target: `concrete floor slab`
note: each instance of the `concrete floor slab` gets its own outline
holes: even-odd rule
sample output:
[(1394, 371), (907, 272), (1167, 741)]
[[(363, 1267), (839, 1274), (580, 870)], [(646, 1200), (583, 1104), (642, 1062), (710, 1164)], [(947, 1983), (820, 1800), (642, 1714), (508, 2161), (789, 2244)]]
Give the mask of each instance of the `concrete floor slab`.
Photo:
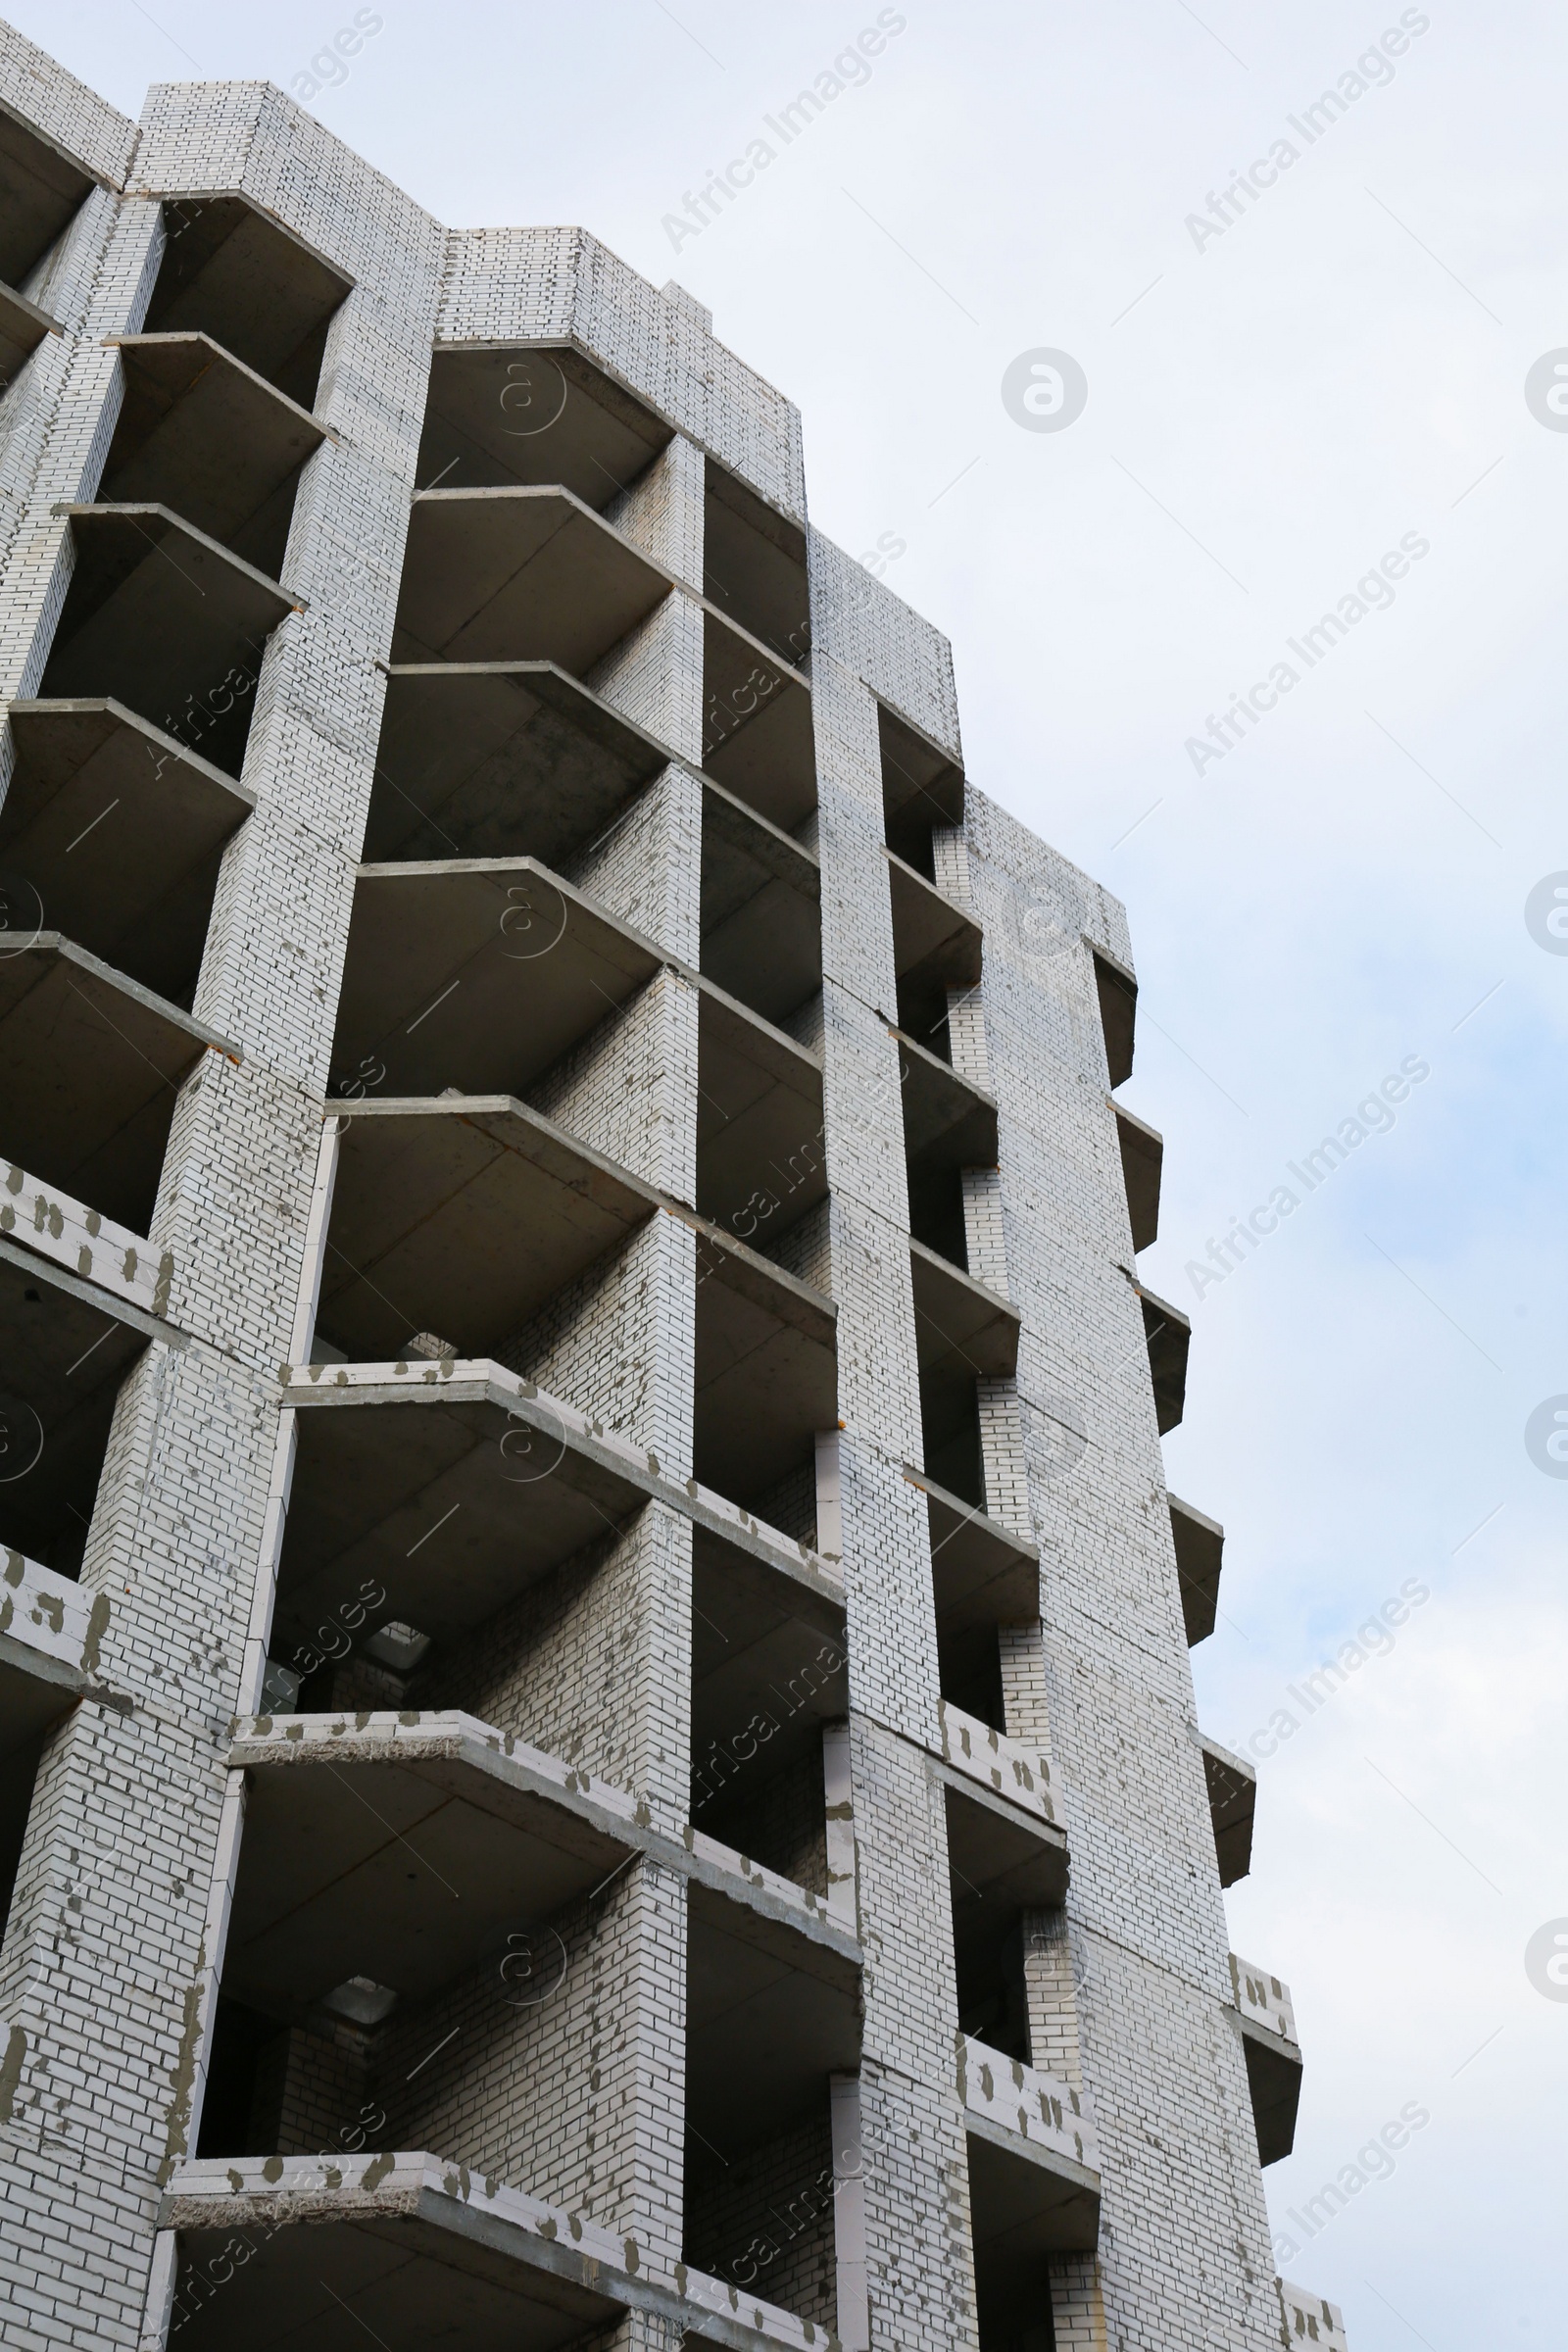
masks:
[(0, 809), (0, 867), (29, 884), (37, 896), (36, 921), (59, 931), (172, 1003), (187, 1001), (198, 971), (222, 850), (254, 808), (254, 797), (225, 773), (117, 701), (100, 699), (13, 702), (9, 714), (16, 757), (9, 788)]
[(699, 1012), (698, 1207), (712, 1222), (764, 1249), (827, 1195), (821, 1062), (815, 1055), (705, 979)]
[(511, 483), (563, 486), (594, 511), (602, 511), (641, 476), (671, 436), (671, 427), (571, 346), (508, 342), (435, 350), (417, 466), (419, 481), (466, 488)]
[(1205, 1638), (1214, 1631), (1225, 1534), (1221, 1525), (1174, 1495), (1167, 1495), (1186, 1635), (1189, 1646)]
[(352, 289), (353, 280), (275, 217), (236, 193), (169, 199), (164, 210), (168, 240), (143, 327), (147, 333), (203, 331), (305, 408), (314, 407), (329, 319)]
[(816, 806), (815, 753), (810, 689), (807, 679), (717, 611), (708, 607), (704, 616), (705, 701), (703, 766), (739, 799), (785, 832), (793, 832)]
[[(759, 1714), (773, 1727), (766, 1747), (769, 1770), (784, 1769), (806, 1752), (819, 1753), (822, 1726), (848, 1715), (844, 1595), (826, 1580), (806, 1570), (788, 1577), (701, 1529), (694, 1531), (692, 1643), (692, 1755), (696, 1774), (716, 1747), (725, 1751)], [(725, 1767), (721, 1762), (713, 1786), (720, 1785)]]
[(1163, 1145), (1161, 1134), (1120, 1104), (1112, 1102), (1125, 1186), (1134, 1253), (1152, 1246), (1157, 1238)]
[(918, 866), (929, 857), (930, 835), (934, 827), (953, 828), (963, 823), (964, 780), (961, 767), (939, 746), (911, 723), (879, 704), (878, 714), (885, 832), (888, 846), (908, 864)]
[(366, 861), (529, 855), (555, 867), (600, 836), (623, 807), (670, 761), (669, 752), (553, 662), (404, 663), (390, 668), (365, 851)]
[(724, 991), (773, 1022), (784, 1021), (822, 987), (820, 871), (816, 858), (712, 779), (703, 777), (703, 840), (701, 881), (701, 968)]
[(160, 505), (70, 506), (55, 511), (69, 515), (76, 562), (41, 687), (43, 699), (112, 697), (193, 748), (228, 774), (238, 776), (266, 640), (299, 602), (260, 572)]
[(1163, 1435), (1181, 1423), (1184, 1411), (1188, 1360), (1192, 1331), (1191, 1320), (1183, 1311), (1142, 1286), (1134, 1284), (1143, 1312), (1159, 1434)]
[(1039, 1549), (925, 1476), (906, 1466), (903, 1477), (926, 1497), (931, 1540), (933, 1579), (939, 1633), (961, 1633), (975, 1628), (1027, 1622), (1039, 1616)]
[(43, 133), (8, 110), (0, 115), (0, 278), (15, 286), (24, 281), (60, 236), (95, 183), (87, 170)]
[(1051, 2307), (1047, 2266), (1054, 2255), (1093, 2252), (1099, 2242), (1100, 2175), (1052, 2150), (1038, 2147), (970, 2114), (965, 2119), (977, 2295), (983, 2327), (1013, 2325)]
[(238, 1061), (238, 1051), (215, 1032), (54, 931), (43, 931), (18, 948), (10, 934), (0, 963), (0, 1153), (138, 1233), (148, 1230), (177, 1090), (205, 1053), (215, 1050)]
[(1256, 1770), (1247, 1761), (1203, 1735), (1200, 1743), (1221, 1886), (1227, 1887), (1249, 1874), (1250, 1866), (1257, 1786)]
[(324, 425), (205, 332), (132, 335), (112, 339), (121, 356), (125, 391), (99, 491), (98, 503), (155, 503), (164, 506), (274, 579), (282, 565), (298, 473), (327, 436)]
[(473, 489), (431, 489), (414, 501), (392, 652), (393, 662), (549, 661), (580, 676), (663, 600), (674, 584), (670, 575), (644, 556), (570, 492), (553, 487), (510, 486)]
[(782, 660), (800, 668), (808, 658), (811, 638), (806, 538), (801, 526), (778, 512), (710, 456), (706, 462), (704, 544), (704, 596)]

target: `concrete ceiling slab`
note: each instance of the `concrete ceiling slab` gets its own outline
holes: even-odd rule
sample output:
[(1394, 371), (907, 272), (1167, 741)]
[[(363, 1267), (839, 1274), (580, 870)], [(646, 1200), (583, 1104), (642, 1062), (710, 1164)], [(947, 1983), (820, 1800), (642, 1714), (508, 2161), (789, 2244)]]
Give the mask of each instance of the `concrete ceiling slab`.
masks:
[(692, 1753), (698, 1770), (715, 1742), (726, 1746), (760, 1713), (775, 1727), (766, 1746), (771, 1765), (782, 1769), (809, 1749), (819, 1749), (822, 1725), (848, 1714), (844, 1599), (824, 1590), (826, 1579), (785, 1576), (697, 1528), (693, 1544), (692, 1697)]
[(354, 285), (347, 274), (236, 192), (172, 197), (165, 201), (166, 247), (144, 324), (147, 333), (201, 331), (306, 408), (314, 407), (328, 322)]
[(1238, 2019), (1247, 2070), (1260, 2165), (1266, 2166), (1292, 2154), (1303, 2071), (1301, 2053), (1297, 2045), (1269, 2032), (1244, 2015)]
[[(0, 1417), (5, 1421), (6, 1474), (0, 1486), (0, 1542), (52, 1568), (74, 1575), (81, 1557), (107, 1446), (114, 1404), (121, 1383), (155, 1329), (150, 1320), (0, 1235)], [(0, 1228), (12, 1196), (0, 1188)]]
[(161, 503), (272, 577), (282, 563), (298, 472), (328, 435), (313, 416), (205, 333), (164, 333), (117, 337), (125, 390), (98, 495), (99, 503)]
[(878, 716), (885, 829), (888, 846), (912, 866), (929, 855), (929, 838), (933, 827), (951, 828), (962, 824), (965, 787), (962, 770), (948, 754), (910, 723), (879, 704)]
[(1221, 1525), (1172, 1494), (1166, 1494), (1180, 1587), (1186, 1638), (1191, 1646), (1214, 1632), (1225, 1536)]
[(112, 697), (179, 739), (232, 776), (238, 774), (266, 640), (297, 604), (278, 585), (161, 506), (67, 506), (76, 561), (40, 692), (45, 699)]
[(938, 1626), (946, 1635), (980, 1627), (1030, 1622), (1039, 1616), (1039, 1554), (1035, 1546), (1022, 1541), (979, 1509), (966, 1503), (924, 1475), (906, 1466), (904, 1479), (926, 1496), (931, 1540), (933, 1579)]
[(705, 695), (704, 767), (739, 799), (788, 834), (815, 808), (817, 800), (812, 709), (808, 682), (721, 613), (709, 607), (704, 613)]
[(815, 1433), (838, 1427), (836, 1309), (824, 1296), (713, 1228), (699, 1233), (696, 1336), (694, 1473), (702, 1483), (745, 1505), (759, 1500), (787, 1474), (811, 1460)]
[(710, 778), (703, 778), (703, 833), (701, 878), (702, 969), (724, 991), (773, 1022), (785, 1020), (821, 988), (820, 868), (814, 857)]
[(14, 287), (24, 280), (66, 228), (96, 181), (83, 166), (11, 112), (0, 108), (0, 277)]
[(931, 1769), (945, 1789), (955, 1941), (961, 1978), (970, 1954), (994, 1948), (1025, 1910), (1048, 1909), (1063, 1901), (1068, 1882), (1067, 1840), (1063, 1832), (1009, 1804), (952, 1768), (932, 1762)]
[(821, 1066), (816, 1056), (704, 979), (699, 1011), (698, 1205), (704, 1215), (745, 1240), (765, 1247), (827, 1195)]
[(622, 808), (669, 762), (669, 753), (553, 662), (404, 664), (390, 668), (365, 853), (366, 861), (527, 855), (556, 866), (603, 833)]
[(0, 376), (8, 385), (49, 333), (62, 331), (48, 315), (5, 284), (0, 283)]
[(890, 878), (896, 968), (901, 985), (908, 981), (940, 982), (944, 987), (964, 988), (979, 983), (983, 935), (974, 919), (924, 877), (890, 851), (884, 850)]
[(514, 484), (563, 486), (594, 511), (602, 511), (636, 480), (673, 436), (671, 427), (569, 345), (505, 344), (437, 349), (433, 357), (418, 466), (418, 479), (463, 488)]
[(548, 661), (581, 676), (671, 592), (673, 580), (570, 493), (557, 488), (512, 486), (464, 490), (435, 489), (416, 495), (413, 505), (393, 646), (393, 662)]
[(340, 1003), (333, 1067), (344, 1074), (379, 1062), (387, 1089), (397, 1095), (434, 1095), (451, 1086), (464, 1094), (518, 1094), (652, 979), (662, 961), (659, 952), (533, 859), (514, 858), (366, 866), (358, 874)]
[(1092, 953), (1105, 1050), (1109, 1084), (1113, 1089), (1132, 1075), (1134, 1055), (1137, 983), (1133, 973), (1097, 947)]
[(1183, 1418), (1187, 1373), (1192, 1328), (1188, 1315), (1140, 1285), (1135, 1285), (1143, 1313), (1156, 1411), (1156, 1424), (1160, 1436), (1177, 1426)]
[(841, 1952), (753, 1912), (695, 1883), (688, 1895), (686, 2124), (729, 2159), (827, 2102), (827, 2075), (858, 2069), (862, 2024), (858, 1967)]
[(0, 936), (0, 1152), (37, 1177), (138, 1233), (147, 1233), (178, 1088), (209, 1049), (239, 1058), (237, 1052), (215, 1032), (61, 936), (45, 930), (16, 945), (18, 934)]
[(739, 626), (767, 646), (778, 659), (799, 667), (808, 657), (811, 639), (805, 532), (710, 457), (706, 462), (704, 594)]
[(502, 1400), (465, 1381), (394, 1390), (340, 1389), (324, 1374), (318, 1386), (295, 1379), (287, 1396), (298, 1411), (298, 1455), (279, 1575), (277, 1655), (286, 1657), (288, 1642), (308, 1641), (318, 1619), (364, 1590), (380, 1588), (386, 1595), (366, 1622), (403, 1619), (441, 1641), (464, 1633), (594, 1542), (609, 1538), (648, 1502), (659, 1482), (636, 1483), (604, 1452), (575, 1439), (544, 1401)]
[(1163, 1144), (1160, 1133), (1113, 1101), (1134, 1252), (1152, 1246), (1157, 1237)]
[(1021, 1317), (1018, 1310), (983, 1284), (911, 1238), (910, 1256), (918, 1367), (923, 1377), (967, 1381), (1012, 1377), (1016, 1371)]
[(543, 1304), (599, 1258), (621, 1246), (661, 1205), (660, 1196), (512, 1097), (483, 1096), (397, 1101), (368, 1100), (345, 1105), (318, 1321), (319, 1331), (356, 1360), (392, 1359), (416, 1332), (434, 1331), (465, 1356), (491, 1355)]
[(221, 852), (255, 806), (253, 796), (222, 772), (118, 702), (103, 699), (13, 702), (9, 713), (16, 756), (9, 789), (0, 809), (0, 867), (30, 884), (37, 898), (36, 917), (172, 1003), (189, 993), (199, 967)]
[(1015, 2326), (1050, 2310), (1048, 2264), (1054, 2255), (1093, 2252), (1099, 2241), (1100, 2182), (1096, 2173), (1050, 2149), (1038, 2146), (971, 2113), (965, 2119), (977, 2300), (985, 2328)]
[(901, 1083), (906, 1151), (909, 1161), (924, 1168), (954, 1171), (969, 1166), (994, 1167), (998, 1159), (998, 1117), (996, 1102), (915, 1039), (896, 1031), (901, 1066)]
[(1258, 1777), (1250, 1763), (1204, 1736), (1200, 1743), (1221, 1886), (1226, 1888), (1250, 1873)]

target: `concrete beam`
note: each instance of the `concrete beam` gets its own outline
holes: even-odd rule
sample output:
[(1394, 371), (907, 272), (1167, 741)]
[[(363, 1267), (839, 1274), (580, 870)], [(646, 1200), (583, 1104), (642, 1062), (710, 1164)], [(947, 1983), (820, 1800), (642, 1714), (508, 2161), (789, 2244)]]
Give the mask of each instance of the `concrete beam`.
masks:
[(96, 182), (93, 173), (34, 126), (6, 110), (0, 109), (0, 278), (12, 287), (24, 281), (55, 243)]
[(637, 480), (672, 436), (671, 427), (569, 345), (513, 342), (436, 349), (433, 359), (417, 467), (419, 480), (462, 489), (509, 484), (561, 486), (598, 512)]
[(666, 765), (673, 755), (552, 662), (405, 663), (390, 667), (365, 854), (366, 862), (527, 854), (557, 867), (603, 833), (623, 807)]
[(817, 805), (815, 751), (809, 680), (715, 608), (704, 606), (704, 767), (741, 800), (787, 833), (797, 828)]
[(1257, 1784), (1255, 1768), (1206, 1736), (1200, 1736), (1221, 1886), (1226, 1887), (1250, 1874)]
[(113, 698), (194, 748), (232, 776), (239, 772), (266, 639), (301, 601), (162, 506), (62, 506), (52, 511), (69, 516), (76, 560), (41, 689), (44, 698)]
[(1163, 1142), (1159, 1132), (1112, 1101), (1135, 1253), (1152, 1246), (1157, 1238)]
[(213, 1050), (238, 1062), (238, 1051), (213, 1030), (55, 932), (42, 930), (17, 946), (14, 935), (0, 935), (9, 951), (0, 956), (0, 1152), (135, 1232), (147, 1232), (178, 1088), (205, 1053)]
[(13, 702), (9, 715), (16, 755), (10, 785), (0, 810), (0, 866), (32, 886), (37, 923), (59, 931), (171, 1002), (190, 993), (199, 968), (222, 849), (254, 808), (254, 796), (230, 777), (117, 701), (100, 699)]
[(1167, 1496), (1187, 1642), (1192, 1646), (1214, 1631), (1225, 1534), (1221, 1525), (1171, 1494)]
[(328, 436), (311, 414), (205, 333), (164, 333), (109, 338), (120, 355), (125, 390), (98, 495), (99, 503), (156, 503), (170, 509), (274, 578), (282, 564), (298, 472)]
[(314, 407), (328, 322), (354, 285), (352, 279), (270, 214), (264, 213), (244, 196), (231, 192), (170, 198), (165, 204), (166, 246), (144, 326), (148, 333), (194, 331), (208, 335), (305, 408)]
[(580, 676), (656, 608), (674, 587), (673, 577), (644, 556), (572, 493), (556, 487), (512, 485), (473, 489), (432, 488), (414, 500), (393, 644), (393, 662), (550, 661)]

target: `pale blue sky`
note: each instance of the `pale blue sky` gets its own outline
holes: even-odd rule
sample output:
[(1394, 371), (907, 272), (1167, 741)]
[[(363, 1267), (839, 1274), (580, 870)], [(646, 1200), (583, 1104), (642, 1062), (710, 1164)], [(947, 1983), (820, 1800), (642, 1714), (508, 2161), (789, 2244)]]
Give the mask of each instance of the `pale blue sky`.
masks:
[[(1565, 1483), (1538, 1472), (1523, 1446), (1530, 1411), (1565, 1391), (1562, 1074), (1568, 965), (1526, 931), (1526, 896), (1568, 862), (1563, 782), (1568, 441), (1526, 408), (1526, 372), (1568, 340), (1568, 198), (1561, 168), (1568, 20), (1534, 0), (1508, 7), (1148, 0), (912, 5), (871, 70), (678, 251), (662, 221), (878, 17), (857, 0), (765, 9), (725, 0), (624, 0), (551, 10), (447, 2), (379, 9), (384, 24), (314, 111), (448, 223), (582, 221), (656, 282), (673, 273), (713, 309), (716, 332), (804, 408), (813, 518), (854, 554), (902, 539), (888, 581), (955, 640), (969, 775), (1128, 902), (1144, 995), (1133, 1105), (1167, 1137), (1162, 1237), (1143, 1270), (1195, 1317), (1187, 1424), (1165, 1442), (1171, 1486), (1228, 1526), (1224, 1622), (1194, 1661), (1204, 1727), (1240, 1746), (1402, 1585), (1429, 1592), (1385, 1646), (1264, 1762), (1253, 1876), (1228, 1895), (1234, 1945), (1291, 1981), (1307, 2055), (1297, 2153), (1267, 2177), (1289, 2274), (1345, 2305), (1354, 2352), (1556, 2347), (1568, 2007), (1540, 1997), (1523, 1970), (1530, 1934), (1568, 1909), (1562, 1828)], [(355, 10), (323, 0), (12, 0), (11, 18), (131, 114), (149, 79), (267, 74), (286, 87)], [(1409, 1056), (1431, 1065), (1396, 1112), (1236, 1271), (1196, 1300), (1185, 1268)], [(1088, 407), (1065, 431), (1024, 432), (1002, 405), (1007, 364), (1039, 347), (1069, 352), (1088, 377)], [(1431, 2121), (1309, 2245), (1287, 2217), (1408, 2104)], [(1428, 550), (1312, 668), (1286, 649), (1411, 534)], [(1186, 742), (1282, 660), (1301, 674), (1243, 744), (1197, 772)], [(1218, 236), (1186, 221), (1283, 138), (1298, 155)], [(1327, 128), (1304, 112), (1402, 19), (1409, 42)]]

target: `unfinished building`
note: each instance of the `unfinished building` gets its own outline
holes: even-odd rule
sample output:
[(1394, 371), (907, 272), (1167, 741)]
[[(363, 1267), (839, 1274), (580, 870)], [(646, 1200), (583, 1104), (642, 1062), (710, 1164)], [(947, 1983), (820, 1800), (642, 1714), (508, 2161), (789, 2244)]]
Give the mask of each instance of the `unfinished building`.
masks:
[(1181, 1416), (1189, 1328), (1137, 1276), (1157, 1218), (1160, 1138), (1115, 1101), (1132, 1061), (1136, 989), (1122, 908), (965, 780), (948, 643), (808, 523), (797, 412), (719, 342), (690, 295), (645, 282), (582, 230), (447, 231), (269, 84), (158, 86), (133, 125), (10, 30), (0, 33), (0, 509), (6, 721), (0, 788), (0, 2285), (7, 2346), (514, 2352), (688, 2345), (892, 2352), (1246, 2352), (1345, 2340), (1337, 2312), (1275, 2278), (1258, 2167), (1290, 2148), (1301, 2061), (1287, 1988), (1228, 1949), (1220, 1889), (1249, 1867), (1253, 1775), (1197, 1728), (1186, 1648), (1213, 1626), (1222, 1531), (1165, 1490), (1158, 1437)]

